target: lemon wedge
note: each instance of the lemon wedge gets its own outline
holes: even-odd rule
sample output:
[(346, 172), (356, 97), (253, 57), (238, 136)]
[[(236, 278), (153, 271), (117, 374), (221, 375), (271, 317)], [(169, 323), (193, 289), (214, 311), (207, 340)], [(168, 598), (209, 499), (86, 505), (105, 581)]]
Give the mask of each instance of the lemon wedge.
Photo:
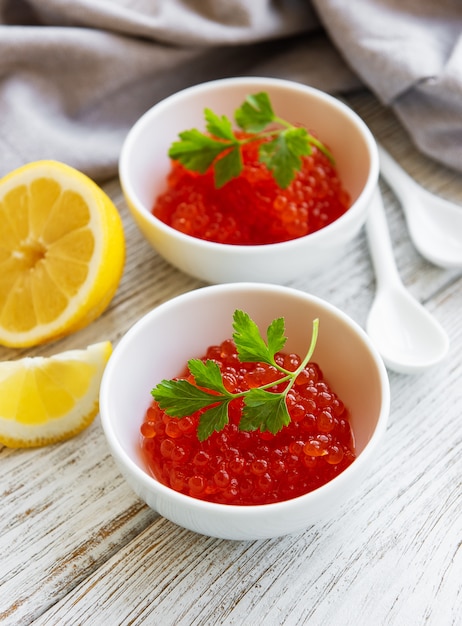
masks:
[(99, 186), (78, 170), (57, 161), (35, 161), (15, 170), (0, 180), (0, 344), (12, 347), (24, 347), (36, 345), (65, 336), (85, 326), (102, 314), (115, 294), (121, 278), (125, 257), (125, 243), (122, 223), (116, 207)]
[(41, 446), (65, 440), (81, 432), (93, 421), (99, 410), (99, 390), (102, 376), (107, 362), (112, 352), (112, 346), (108, 340), (88, 346), (82, 350), (69, 350), (50, 357), (27, 357), (13, 361), (0, 361), (0, 443), (9, 447), (20, 448)]

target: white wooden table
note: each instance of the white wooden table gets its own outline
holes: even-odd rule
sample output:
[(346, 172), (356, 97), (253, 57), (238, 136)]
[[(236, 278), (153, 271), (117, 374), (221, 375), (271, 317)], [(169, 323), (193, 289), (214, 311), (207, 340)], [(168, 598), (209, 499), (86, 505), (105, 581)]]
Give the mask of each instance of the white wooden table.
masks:
[[(392, 400), (389, 427), (373, 469), (356, 496), (344, 505), (339, 516), (294, 535), (265, 541), (234, 542), (204, 537), (178, 527), (146, 507), (126, 486), (108, 451), (99, 418), (81, 435), (65, 443), (37, 450), (0, 449), (0, 624), (77, 625), (157, 624), (161, 625), (238, 624), (254, 625), (299, 624), (339, 626), (422, 625), (448, 626), (462, 623), (462, 272), (437, 269), (420, 257), (410, 243), (401, 210), (390, 191), (382, 185), (395, 253), (403, 281), (420, 301), (437, 317), (450, 335), (451, 353), (442, 365), (416, 378), (390, 373)], [(139, 317), (168, 298), (203, 285), (166, 264), (145, 242), (130, 219), (116, 179), (104, 186), (119, 208), (125, 223), (128, 254), (124, 277), (115, 299), (102, 317), (86, 329), (55, 344), (29, 351), (0, 348), (0, 359), (11, 359), (30, 354), (49, 354), (107, 339), (115, 343)], [(348, 99), (376, 136), (415, 178), (431, 189), (462, 204), (462, 177), (422, 156), (413, 147), (395, 117), (367, 93), (359, 93)], [(363, 325), (374, 294), (374, 277), (363, 230), (350, 246), (340, 266), (314, 278), (298, 280), (291, 285), (327, 299)]]

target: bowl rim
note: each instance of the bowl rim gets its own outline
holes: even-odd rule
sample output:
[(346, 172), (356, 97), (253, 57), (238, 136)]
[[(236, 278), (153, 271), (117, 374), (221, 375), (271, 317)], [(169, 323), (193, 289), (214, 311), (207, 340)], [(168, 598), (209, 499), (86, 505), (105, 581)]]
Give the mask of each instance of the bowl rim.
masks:
[[(174, 503), (186, 506), (198, 511), (242, 517), (252, 512), (290, 511), (306, 501), (310, 503), (322, 498), (346, 483), (357, 474), (375, 451), (387, 428), (390, 410), (390, 384), (386, 368), (382, 359), (366, 333), (357, 322), (336, 306), (321, 298), (295, 288), (276, 284), (240, 282), (204, 286), (181, 294), (162, 303), (138, 319), (125, 334), (114, 349), (103, 374), (100, 391), (100, 419), (107, 442), (124, 476), (127, 471), (136, 476), (136, 480), (146, 488), (168, 498)], [(186, 304), (190, 299), (200, 298), (204, 292), (214, 291), (218, 294), (237, 290), (252, 291), (259, 290), (276, 292), (282, 296), (291, 295), (313, 303), (336, 315), (352, 329), (363, 342), (373, 359), (379, 377), (381, 394), (381, 406), (374, 431), (363, 449), (350, 465), (333, 479), (314, 490), (291, 499), (273, 503), (256, 505), (239, 505), (216, 503), (203, 500), (178, 492), (163, 484), (136, 463), (124, 449), (115, 434), (108, 408), (110, 381), (113, 370), (119, 365), (119, 355), (134, 336), (140, 333), (160, 313), (178, 304)]]
[[(329, 236), (331, 231), (343, 228), (344, 224), (354, 221), (356, 212), (360, 210), (362, 199), (370, 195), (378, 182), (379, 172), (379, 158), (377, 145), (371, 131), (359, 115), (340, 99), (315, 87), (291, 80), (278, 78), (251, 76), (236, 76), (202, 82), (182, 89), (160, 100), (141, 115), (129, 130), (123, 142), (118, 162), (119, 178), (124, 195), (130, 199), (129, 208), (132, 213), (134, 208), (158, 230), (181, 242), (207, 250), (220, 250), (226, 252), (239, 251), (240, 254), (253, 255), (279, 248), (283, 249), (301, 245), (308, 239), (315, 242)], [(286, 88), (318, 98), (347, 117), (360, 130), (368, 150), (370, 158), (369, 172), (365, 184), (357, 198), (345, 213), (329, 224), (314, 232), (287, 241), (263, 244), (231, 244), (209, 241), (183, 233), (165, 223), (154, 215), (141, 201), (128, 175), (131, 156), (139, 136), (143, 134), (145, 127), (154, 116), (191, 94), (199, 94), (210, 89), (236, 85), (270, 86)]]

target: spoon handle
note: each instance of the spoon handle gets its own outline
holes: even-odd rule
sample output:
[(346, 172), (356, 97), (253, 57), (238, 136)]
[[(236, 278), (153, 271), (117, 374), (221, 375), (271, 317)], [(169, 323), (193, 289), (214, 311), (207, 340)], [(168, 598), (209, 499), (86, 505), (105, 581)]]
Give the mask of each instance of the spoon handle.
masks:
[(383, 285), (393, 283), (395, 284), (402, 283), (396, 266), (382, 198), (378, 185), (374, 192), (366, 224), (366, 232), (371, 256), (376, 276), (377, 286), (379, 288)]
[(419, 186), (412, 178), (391, 156), (382, 146), (378, 145), (379, 158), (380, 162), (380, 172), (386, 180), (389, 185), (395, 192), (403, 204), (411, 193)]

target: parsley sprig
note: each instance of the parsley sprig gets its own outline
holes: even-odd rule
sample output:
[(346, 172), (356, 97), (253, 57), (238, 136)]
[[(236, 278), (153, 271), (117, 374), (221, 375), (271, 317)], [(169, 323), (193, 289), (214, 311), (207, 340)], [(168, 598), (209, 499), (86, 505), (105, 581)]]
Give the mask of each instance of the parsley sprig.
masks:
[(168, 153), (171, 158), (178, 161), (187, 169), (204, 174), (213, 164), (215, 187), (220, 188), (233, 178), (238, 176), (243, 168), (241, 148), (245, 143), (265, 138), (270, 138), (259, 146), (259, 160), (266, 165), (273, 175), (279, 187), (286, 189), (302, 166), (302, 157), (310, 154), (314, 145), (320, 150), (333, 162), (333, 157), (324, 145), (304, 128), (295, 126), (275, 114), (267, 92), (261, 92), (247, 97), (244, 102), (234, 113), (234, 119), (238, 127), (251, 135), (244, 139), (236, 137), (231, 120), (225, 116), (219, 116), (209, 109), (204, 110), (207, 135), (196, 129), (187, 130), (179, 133), (180, 141), (173, 142)]
[[(275, 434), (290, 423), (290, 417), (287, 405), (287, 396), (297, 377), (311, 359), (317, 342), (319, 319), (314, 319), (311, 344), (305, 357), (295, 371), (290, 371), (278, 365), (275, 359), (276, 353), (282, 350), (286, 342), (284, 318), (277, 318), (268, 326), (266, 342), (262, 337), (258, 327), (248, 314), (240, 310), (236, 310), (233, 317), (234, 339), (240, 362), (257, 362), (269, 364), (281, 373), (281, 377), (276, 381), (238, 393), (232, 393), (225, 388), (219, 364), (212, 360), (192, 359), (188, 361), (188, 367), (194, 379), (195, 385), (185, 379), (162, 380), (151, 392), (160, 407), (166, 414), (180, 419), (205, 408), (200, 417), (197, 435), (200, 441), (207, 439), (213, 432), (222, 430), (229, 420), (228, 408), (231, 402), (238, 398), (243, 398), (244, 404), (239, 426), (240, 430), (253, 431), (258, 429)], [(282, 392), (271, 391), (271, 389), (284, 382), (288, 383)]]

